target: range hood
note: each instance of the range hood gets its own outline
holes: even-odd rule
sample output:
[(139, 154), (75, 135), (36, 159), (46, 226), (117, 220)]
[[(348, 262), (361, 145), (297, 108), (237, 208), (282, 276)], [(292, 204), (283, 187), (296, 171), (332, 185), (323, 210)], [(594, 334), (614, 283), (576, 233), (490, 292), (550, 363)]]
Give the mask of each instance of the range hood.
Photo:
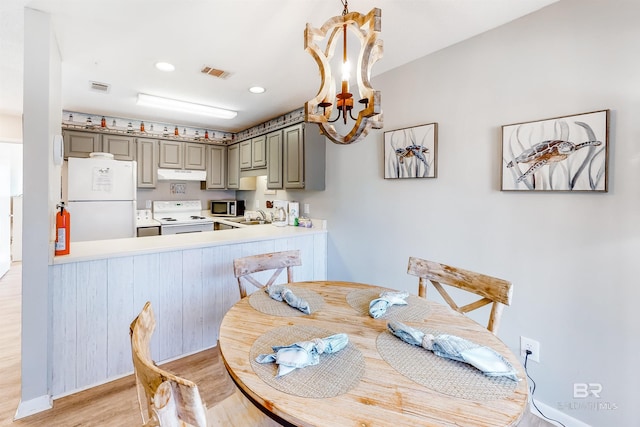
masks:
[(158, 169), (157, 172), (158, 176), (158, 180), (163, 181), (206, 181), (206, 171), (202, 170), (193, 170), (171, 169)]

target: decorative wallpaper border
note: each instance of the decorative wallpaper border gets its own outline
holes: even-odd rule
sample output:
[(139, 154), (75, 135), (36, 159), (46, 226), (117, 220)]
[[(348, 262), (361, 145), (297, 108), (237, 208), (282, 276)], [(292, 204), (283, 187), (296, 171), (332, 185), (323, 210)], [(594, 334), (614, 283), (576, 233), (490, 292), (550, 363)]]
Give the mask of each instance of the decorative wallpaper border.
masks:
[[(208, 142), (228, 145), (274, 131), (304, 121), (304, 109), (303, 107), (237, 133), (226, 132), (222, 131), (184, 126), (179, 126), (161, 122), (145, 121), (112, 116), (107, 116), (63, 110), (63, 128), (70, 129), (100, 131), (111, 134), (125, 134), (129, 135), (202, 142)], [(105, 124), (101, 125), (103, 117)], [(178, 135), (175, 134), (177, 128)]]
[(235, 134), (235, 138), (234, 142), (237, 142), (245, 140), (271, 132), (295, 124), (300, 123), (304, 121), (304, 108), (303, 107), (275, 118)]
[[(155, 137), (160, 138), (214, 143), (223, 144), (229, 144), (234, 142), (234, 134), (229, 132), (173, 125), (160, 122), (144, 121), (112, 116), (93, 115), (86, 113), (76, 112), (63, 110), (63, 128), (70, 129), (98, 131), (102, 131), (112, 134), (125, 134), (135, 136)], [(102, 125), (102, 118), (106, 122)], [(178, 135), (174, 134), (178, 128)]]

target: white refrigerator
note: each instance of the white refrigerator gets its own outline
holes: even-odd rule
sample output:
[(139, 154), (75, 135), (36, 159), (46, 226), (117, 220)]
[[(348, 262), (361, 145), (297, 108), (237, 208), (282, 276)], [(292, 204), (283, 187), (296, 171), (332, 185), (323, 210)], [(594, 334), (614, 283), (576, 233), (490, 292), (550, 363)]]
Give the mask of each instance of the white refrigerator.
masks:
[(70, 214), (70, 241), (74, 242), (132, 237), (136, 236), (136, 161), (120, 161), (107, 158), (94, 157), (92, 158), (69, 158), (67, 168), (66, 198), (68, 210)]

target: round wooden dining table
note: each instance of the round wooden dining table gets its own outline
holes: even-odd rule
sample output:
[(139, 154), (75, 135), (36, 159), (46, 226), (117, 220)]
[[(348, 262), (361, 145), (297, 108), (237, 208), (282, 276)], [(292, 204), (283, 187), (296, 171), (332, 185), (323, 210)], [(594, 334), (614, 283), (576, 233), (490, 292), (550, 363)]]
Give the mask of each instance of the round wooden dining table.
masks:
[[(339, 427), (408, 426), (514, 426), (521, 419), (527, 406), (528, 390), (524, 369), (518, 359), (503, 342), (481, 325), (441, 304), (411, 295), (406, 300), (408, 304), (389, 307), (383, 316), (375, 319), (368, 314), (369, 302), (388, 288), (358, 283), (333, 281), (294, 282), (287, 285), (295, 294), (309, 302), (312, 314), (305, 314), (281, 302), (269, 298), (266, 292), (258, 290), (239, 301), (224, 315), (219, 336), (219, 348), (226, 368), (240, 389), (264, 410), (295, 426)], [(438, 357), (428, 350), (408, 344), (389, 333), (386, 322), (396, 320), (426, 333), (454, 335), (493, 349), (514, 367), (520, 381), (483, 375), (480, 371), (464, 363)], [(338, 334), (346, 333), (350, 342), (344, 349), (329, 355), (321, 354), (318, 365), (303, 367), (278, 378), (276, 364), (258, 364), (255, 359), (257, 355), (272, 353), (271, 347)]]

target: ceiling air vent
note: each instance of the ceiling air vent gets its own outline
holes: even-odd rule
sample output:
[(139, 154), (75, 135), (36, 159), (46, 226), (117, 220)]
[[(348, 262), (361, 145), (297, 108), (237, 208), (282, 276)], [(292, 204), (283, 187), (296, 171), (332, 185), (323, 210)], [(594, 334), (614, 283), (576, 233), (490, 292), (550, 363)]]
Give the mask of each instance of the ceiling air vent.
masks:
[(90, 81), (90, 88), (91, 90), (103, 93), (108, 93), (110, 89), (110, 85), (103, 83)]
[(201, 72), (217, 78), (225, 79), (229, 77), (231, 73), (221, 70), (213, 68), (208, 66), (204, 66), (201, 71)]

